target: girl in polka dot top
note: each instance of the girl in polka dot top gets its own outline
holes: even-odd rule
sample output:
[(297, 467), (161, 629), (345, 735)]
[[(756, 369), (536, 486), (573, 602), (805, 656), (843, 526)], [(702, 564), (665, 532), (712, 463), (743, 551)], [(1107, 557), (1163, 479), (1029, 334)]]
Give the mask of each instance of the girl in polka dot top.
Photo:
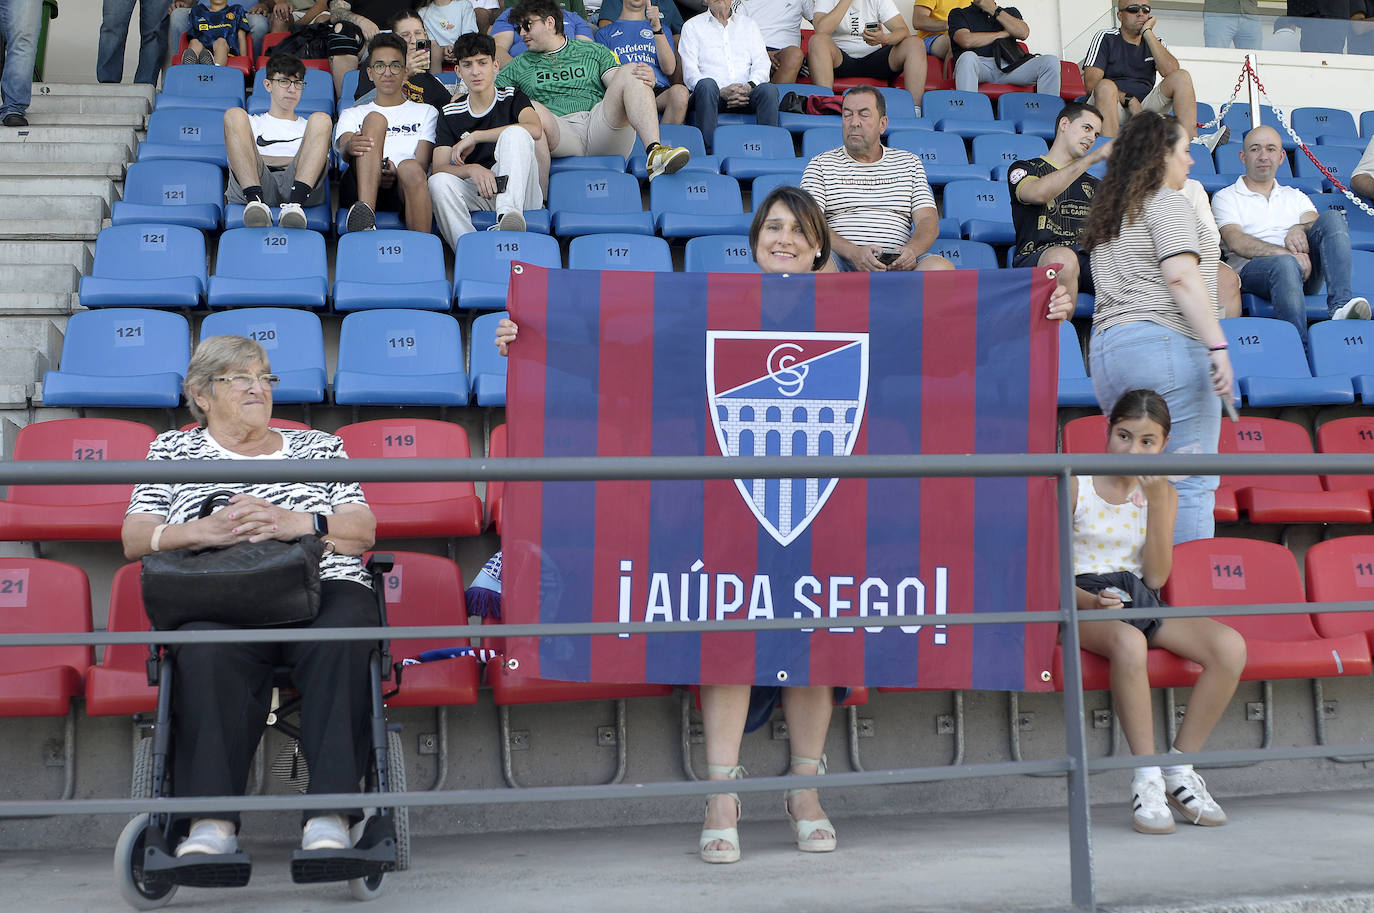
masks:
[[(1070, 482), (1074, 505), (1073, 550), (1077, 603), (1079, 610), (1142, 608), (1160, 605), (1157, 590), (1167, 581), (1172, 565), (1172, 544), (1179, 497), (1166, 476), (1080, 476)], [(1148, 648), (1162, 648), (1202, 666), (1170, 754), (1199, 751), (1232, 697), (1245, 662), (1245, 642), (1235, 630), (1209, 617), (1088, 621), (1079, 623), (1081, 647), (1110, 661), (1112, 699), (1132, 754), (1155, 754), (1154, 728), (1147, 660)], [(1224, 825), (1228, 819), (1190, 764), (1136, 767), (1132, 787), (1133, 828), (1148, 835), (1174, 832), (1174, 809), (1194, 825)], [(1137, 389), (1124, 393), (1109, 415), (1107, 452), (1138, 455), (1164, 452), (1172, 422), (1165, 400), (1154, 391)]]

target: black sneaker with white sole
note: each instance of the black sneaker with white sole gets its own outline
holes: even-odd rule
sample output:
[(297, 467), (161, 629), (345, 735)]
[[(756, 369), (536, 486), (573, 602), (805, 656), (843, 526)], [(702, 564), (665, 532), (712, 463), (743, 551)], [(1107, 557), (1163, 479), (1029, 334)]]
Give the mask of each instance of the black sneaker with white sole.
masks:
[(375, 230), (376, 226), (375, 214), (371, 206), (359, 200), (350, 206), (346, 219), (346, 232)]

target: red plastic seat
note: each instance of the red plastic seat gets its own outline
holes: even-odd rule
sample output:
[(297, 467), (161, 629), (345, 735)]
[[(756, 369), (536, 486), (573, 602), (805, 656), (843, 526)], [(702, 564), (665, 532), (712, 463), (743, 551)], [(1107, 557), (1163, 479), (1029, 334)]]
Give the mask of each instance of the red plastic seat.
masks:
[[(1317, 476), (1227, 476), (1223, 477), (1223, 484), (1234, 490), (1239, 510), (1248, 513), (1250, 521), (1256, 523), (1369, 523), (1371, 519), (1369, 492), (1362, 490), (1325, 490)], [(1222, 453), (1312, 453), (1311, 443), (1305, 429), (1293, 423), (1276, 419), (1244, 416), (1237, 422), (1223, 421), (1218, 450)]]
[[(252, 41), (249, 37), (250, 54), (246, 57), (236, 56), (229, 57), (225, 65), (241, 71), (246, 79), (253, 73), (253, 60), (251, 52)], [(172, 65), (181, 65), (181, 55), (187, 50), (189, 43), (189, 37), (183, 32)]]
[[(454, 562), (439, 556), (409, 552), (390, 552), (394, 557), (394, 567), (384, 578), (388, 622), (390, 626), (466, 624), (467, 616), (460, 570)], [(403, 667), (399, 693), (386, 700), (389, 707), (468, 705), (476, 703), (482, 670), (475, 656), (468, 655)], [(427, 650), (470, 645), (466, 637), (393, 640), (390, 649), (393, 659), (398, 662)]]
[[(499, 535), (502, 529), (504, 494), (504, 481), (489, 481), (486, 487), (486, 503), (491, 527)], [(507, 456), (507, 435), (505, 424), (492, 428), (489, 445), (489, 456), (495, 458), (503, 458)]]
[[(107, 644), (101, 664), (91, 667), (87, 674), (86, 695), (86, 712), (93, 716), (129, 715), (154, 711), (156, 704), (156, 688), (148, 685), (146, 663), (150, 652), (145, 644)], [(150, 627), (142, 599), (140, 574), (142, 565), (136, 561), (120, 568), (112, 579), (109, 612), (105, 629), (111, 632), (149, 631)]]
[[(1199, 665), (1158, 647), (1147, 650), (1147, 673), (1152, 688), (1189, 687), (1193, 685), (1203, 668)], [(1083, 690), (1089, 691), (1110, 689), (1110, 662), (1104, 658), (1086, 650), (1080, 650), (1083, 676)], [(1057, 644), (1053, 654), (1051, 668), (1055, 690), (1062, 691), (1064, 687), (1063, 647)]]
[[(287, 32), (273, 32), (266, 35), (263, 40), (263, 45), (258, 54), (256, 61), (256, 69), (261, 70), (265, 69), (267, 61), (276, 45), (285, 39), (291, 33)], [(325, 58), (301, 58), (302, 64), (308, 68), (330, 72), (329, 60)]]
[(1061, 86), (1060, 97), (1067, 102), (1074, 101), (1087, 95), (1086, 87), (1084, 83), (1081, 69), (1075, 62), (1067, 60), (1061, 60), (1060, 64), (1061, 72)]
[[(476, 536), (482, 529), (482, 504), (471, 481), (458, 482), (371, 482), (362, 484), (366, 499), (377, 519), (377, 538)], [(467, 459), (471, 456), (466, 428), (452, 423), (425, 419), (395, 418), (347, 425), (336, 431), (351, 458), (434, 458)]]
[[(1317, 451), (1323, 453), (1362, 453), (1374, 456), (1374, 416), (1355, 416), (1326, 422), (1317, 429)], [(1374, 474), (1366, 475), (1333, 475), (1320, 477), (1324, 488), (1329, 491), (1356, 490), (1371, 491), (1374, 497)]]
[[(0, 501), (0, 540), (118, 540), (133, 485), (129, 484), (103, 485), (12, 485), (5, 500)], [(156, 432), (142, 423), (113, 419), (77, 418), (53, 420), (31, 424), (20, 430), (14, 448), (14, 460), (145, 460)]]
[[(956, 55), (952, 54), (944, 60), (928, 54), (927, 90), (955, 88), (953, 72)], [(1006, 83), (978, 83), (977, 92), (988, 97), (995, 103), (1000, 96), (1013, 92), (1032, 92), (1036, 90), (1034, 85), (1017, 86)], [(1023, 50), (1028, 51), (1028, 46), (1022, 41), (1017, 41)], [(941, 85), (933, 85), (932, 81), (939, 81)]]
[[(1307, 595), (1310, 602), (1359, 601), (1374, 601), (1374, 536), (1352, 536), (1328, 540), (1314, 544), (1306, 553), (1305, 562)], [(1315, 629), (1324, 637), (1337, 637), (1357, 633), (1366, 637), (1374, 649), (1374, 611), (1349, 613), (1313, 613)]]
[[(1213, 538), (1175, 545), (1172, 572), (1161, 596), (1170, 605), (1206, 605), (1217, 606), (1306, 602), (1303, 586), (1294, 557), (1286, 548), (1272, 543), (1240, 538)], [(1243, 681), (1361, 675), (1369, 674), (1371, 667), (1370, 645), (1362, 633), (1326, 639), (1318, 634), (1308, 613), (1259, 616), (1229, 616), (1218, 619), (1239, 631), (1246, 640), (1248, 654)]]
[[(0, 633), (87, 633), (92, 632), (90, 586), (84, 570), (70, 564), (37, 558), (0, 558)], [(0, 648), (0, 717), (64, 716), (69, 712), (72, 698), (82, 695), (84, 674), (95, 658), (90, 645), (40, 645)]]

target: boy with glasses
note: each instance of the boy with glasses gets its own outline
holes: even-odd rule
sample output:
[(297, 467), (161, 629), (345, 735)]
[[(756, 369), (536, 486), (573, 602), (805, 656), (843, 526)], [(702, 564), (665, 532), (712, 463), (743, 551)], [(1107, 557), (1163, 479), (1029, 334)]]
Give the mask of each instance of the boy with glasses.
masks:
[(498, 88), (514, 86), (545, 107), (539, 116), (553, 158), (576, 155), (629, 155), (637, 133), (647, 151), (649, 179), (680, 170), (691, 157), (687, 148), (661, 145), (653, 68), (640, 62), (621, 66), (611, 50), (594, 42), (568, 40), (563, 31), (562, 11), (554, 0), (522, 0), (510, 13), (529, 49), (499, 71), (496, 82)]
[[(1102, 137), (1115, 137), (1125, 120), (1142, 110), (1165, 114), (1172, 110), (1188, 136), (1212, 151), (1230, 136), (1227, 126), (1203, 139), (1197, 139), (1197, 110), (1195, 89), (1190, 75), (1154, 33), (1156, 20), (1149, 5), (1138, 0), (1117, 0), (1118, 28), (1100, 30), (1092, 40), (1082, 65), (1088, 103), (1094, 105), (1102, 114)], [(1156, 86), (1157, 75), (1163, 77)]]
[(426, 180), (434, 142), (438, 112), (433, 106), (408, 99), (403, 91), (407, 72), (407, 44), (399, 36), (381, 32), (368, 43), (368, 69), (378, 92), (374, 101), (342, 110), (335, 131), (335, 148), (351, 167), (340, 180), (341, 202), (349, 204), (346, 231), (375, 230), (375, 213), (378, 208), (403, 212), (407, 230), (429, 233), (433, 214)]
[[(434, 45), (421, 18), (412, 10), (404, 10), (388, 20), (387, 29), (406, 43), (407, 50), (405, 62), (407, 73), (402, 91), (409, 100), (430, 104), (439, 112), (452, 98), (452, 89), (433, 74), (440, 70), (440, 49)], [(357, 103), (368, 103), (376, 98), (376, 90), (369, 68), (365, 65), (360, 71), (354, 98)]]
[(224, 133), (230, 172), (225, 202), (232, 204), (245, 204), (244, 223), (247, 227), (269, 227), (272, 223), (271, 205), (280, 205), (278, 223), (281, 227), (304, 229), (307, 222), (303, 207), (323, 204), (326, 194), (326, 171), (332, 122), (328, 115), (318, 111), (305, 120), (294, 112), (304, 87), (305, 67), (293, 54), (274, 53), (265, 65), (263, 85), (271, 102), (266, 114), (250, 115), (240, 107), (228, 108), (224, 115)]

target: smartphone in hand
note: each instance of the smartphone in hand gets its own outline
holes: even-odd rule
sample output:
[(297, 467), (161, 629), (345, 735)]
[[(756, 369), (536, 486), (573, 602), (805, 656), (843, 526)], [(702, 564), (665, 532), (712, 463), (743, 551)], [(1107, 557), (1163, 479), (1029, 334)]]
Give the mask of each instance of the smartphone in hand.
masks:
[(506, 192), (509, 179), (509, 175), (496, 175), (495, 178), (496, 189), (498, 194)]
[(889, 266), (897, 260), (900, 256), (900, 251), (892, 249), (886, 249), (877, 254), (877, 259), (885, 266)]

